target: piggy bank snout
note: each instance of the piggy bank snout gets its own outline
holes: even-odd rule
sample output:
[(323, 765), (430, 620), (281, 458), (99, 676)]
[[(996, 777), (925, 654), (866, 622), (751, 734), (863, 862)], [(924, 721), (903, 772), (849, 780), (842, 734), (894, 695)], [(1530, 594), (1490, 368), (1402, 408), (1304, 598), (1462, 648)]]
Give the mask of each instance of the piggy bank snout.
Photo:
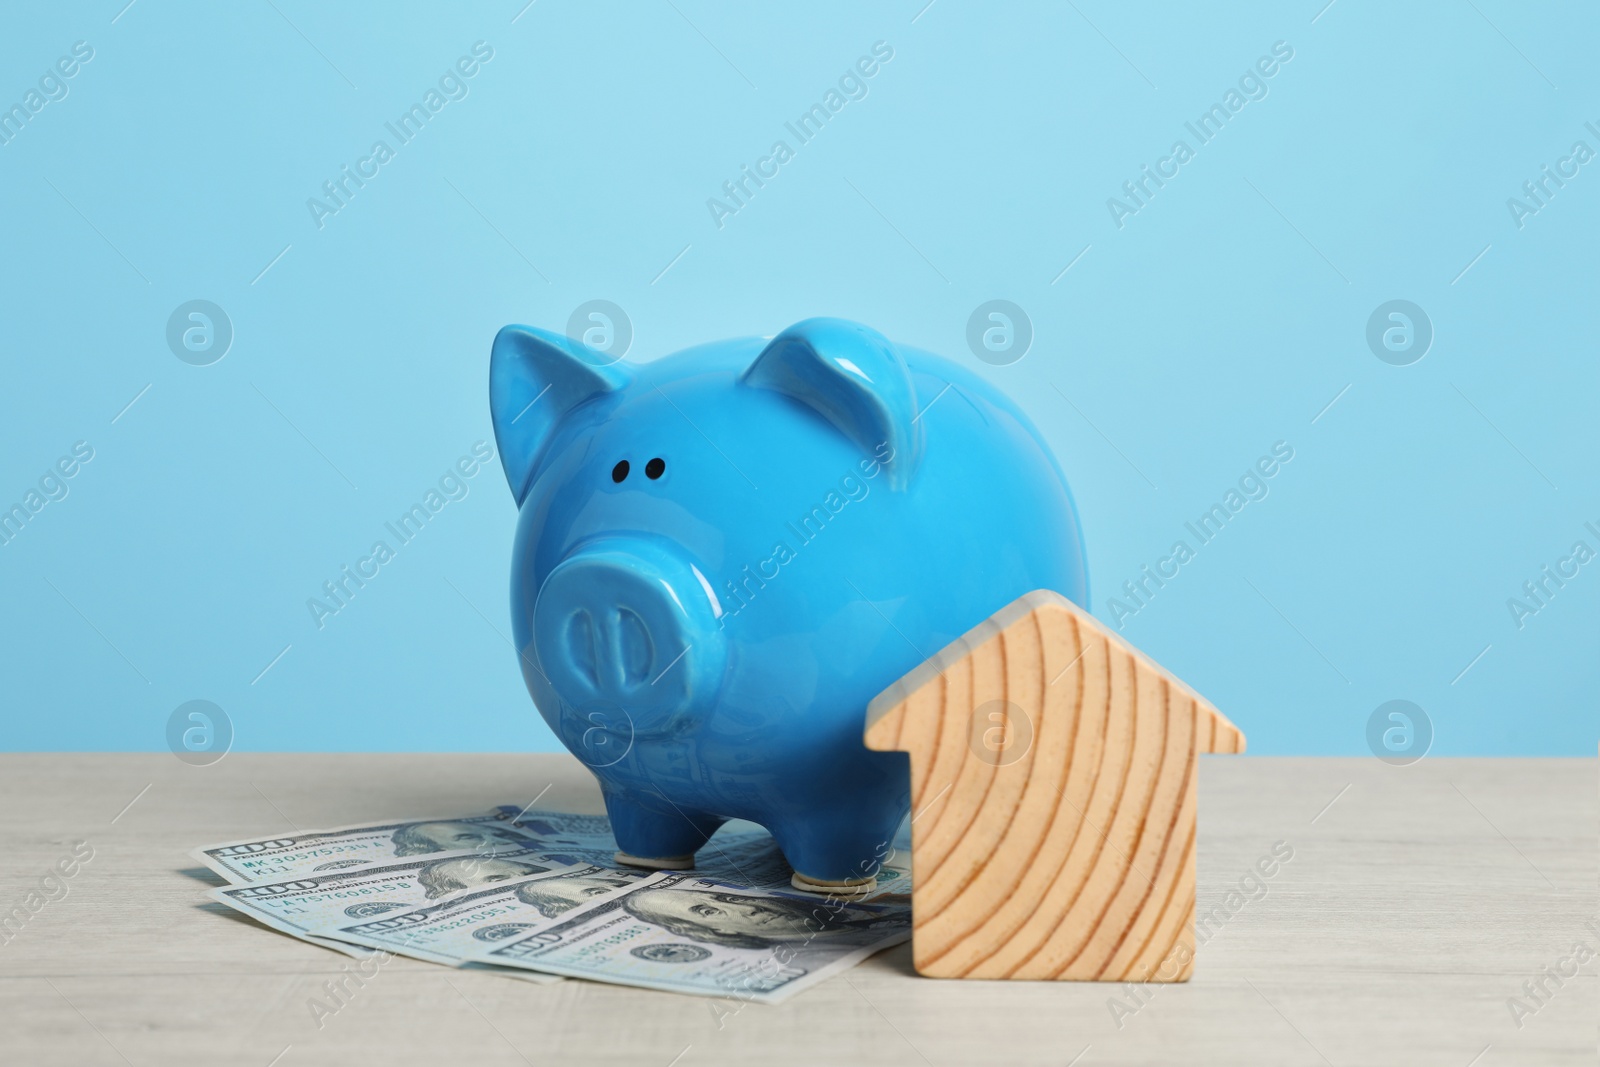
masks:
[(556, 566), (542, 585), (534, 608), (533, 639), (540, 668), (567, 709), (605, 708), (628, 717), (632, 733), (673, 732), (696, 722), (714, 701), (725, 666), (725, 646), (705, 583), (694, 567), (665, 548), (646, 542), (615, 542), (582, 548)]

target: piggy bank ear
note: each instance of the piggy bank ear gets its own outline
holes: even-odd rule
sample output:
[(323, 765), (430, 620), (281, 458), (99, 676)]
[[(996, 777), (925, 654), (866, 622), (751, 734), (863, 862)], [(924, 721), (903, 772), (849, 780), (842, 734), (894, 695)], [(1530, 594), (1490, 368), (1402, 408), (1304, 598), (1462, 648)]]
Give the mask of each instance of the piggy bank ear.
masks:
[(623, 388), (630, 376), (621, 364), (604, 365), (582, 345), (559, 335), (527, 326), (509, 325), (500, 330), (493, 342), (490, 373), (490, 407), (495, 434), (505, 473), (518, 506), (523, 502), (543, 451), (562, 420), (576, 407), (594, 398)]
[(908, 365), (887, 338), (867, 327), (841, 319), (812, 318), (793, 325), (771, 340), (741, 377), (744, 384), (778, 391), (813, 409), (869, 455), (875, 455), (886, 465), (891, 488), (904, 488), (915, 470), (922, 452), (922, 431), (917, 419), (917, 401)]

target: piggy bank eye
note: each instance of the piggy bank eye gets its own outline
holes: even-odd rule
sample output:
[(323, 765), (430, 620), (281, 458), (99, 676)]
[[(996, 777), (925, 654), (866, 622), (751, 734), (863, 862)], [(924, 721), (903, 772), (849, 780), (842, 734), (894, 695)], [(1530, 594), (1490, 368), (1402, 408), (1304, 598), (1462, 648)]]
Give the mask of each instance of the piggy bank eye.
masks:
[(620, 483), (627, 477), (630, 468), (627, 460), (621, 460), (613, 468), (611, 474), (612, 478), (615, 483)]
[(652, 480), (660, 478), (664, 472), (665, 468), (665, 463), (660, 457), (650, 459), (647, 464), (645, 470), (646, 476)]

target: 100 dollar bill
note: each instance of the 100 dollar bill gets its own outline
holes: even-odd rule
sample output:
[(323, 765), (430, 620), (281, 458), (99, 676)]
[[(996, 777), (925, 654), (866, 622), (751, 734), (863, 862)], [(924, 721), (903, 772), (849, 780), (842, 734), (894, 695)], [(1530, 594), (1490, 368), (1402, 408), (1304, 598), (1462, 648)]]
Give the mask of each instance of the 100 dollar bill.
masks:
[(248, 883), (269, 879), (280, 880), (376, 862), (451, 851), (474, 850), (485, 856), (536, 846), (537, 842), (511, 825), (508, 815), (499, 812), (447, 819), (398, 820), (377, 824), (360, 824), (324, 830), (241, 840), (194, 850), (192, 856), (233, 883)]
[(486, 946), (552, 925), (574, 908), (613, 897), (662, 875), (654, 872), (617, 870), (590, 865), (546, 873), (512, 883), (456, 894), (439, 903), (319, 930), (324, 936), (452, 966), (461, 965)]
[(318, 928), (343, 925), (395, 911), (405, 911), (462, 891), (550, 872), (555, 866), (530, 849), (511, 849), (489, 857), (469, 849), (431, 854), (425, 857), (310, 874), (279, 881), (267, 881), (211, 889), (211, 897), (275, 929), (299, 937), (318, 932)]
[(558, 923), (478, 949), (472, 958), (491, 965), (518, 967), (605, 982), (677, 992), (776, 1003), (911, 936), (911, 911), (907, 902), (859, 903), (731, 886), (692, 874), (664, 872), (622, 893), (575, 909)]
[[(791, 868), (771, 835), (759, 825), (735, 819), (721, 827), (695, 855), (693, 872), (698, 876), (750, 888), (791, 889)], [(580, 863), (616, 868), (614, 856), (617, 847), (605, 816), (583, 816), (541, 811), (521, 811), (508, 805), (495, 809), (515, 831), (531, 837), (550, 859), (565, 863)], [(885, 842), (876, 861), (877, 882), (871, 896), (910, 894), (909, 841)]]
[[(605, 816), (528, 810), (504, 805), (488, 813), (453, 818), (398, 820), (240, 840), (193, 850), (192, 856), (236, 885), (264, 880), (278, 881), (377, 862), (472, 849), (487, 857), (515, 849), (534, 849), (552, 863), (615, 867), (616, 844)], [(772, 837), (757, 825), (735, 820), (721, 828), (696, 855), (696, 874), (742, 886), (783, 888), (789, 885), (789, 868)], [(909, 893), (909, 878), (891, 849), (878, 873), (877, 893)]]
[[(545, 811), (522, 811), (505, 805), (495, 810), (514, 831), (535, 840), (554, 860), (614, 868), (618, 866), (614, 858), (618, 848), (606, 816), (581, 816)], [(737, 880), (746, 885), (778, 878), (780, 866), (782, 881), (788, 882), (788, 871), (772, 838), (760, 827), (740, 820), (725, 824), (695, 856), (696, 870), (709, 876)]]

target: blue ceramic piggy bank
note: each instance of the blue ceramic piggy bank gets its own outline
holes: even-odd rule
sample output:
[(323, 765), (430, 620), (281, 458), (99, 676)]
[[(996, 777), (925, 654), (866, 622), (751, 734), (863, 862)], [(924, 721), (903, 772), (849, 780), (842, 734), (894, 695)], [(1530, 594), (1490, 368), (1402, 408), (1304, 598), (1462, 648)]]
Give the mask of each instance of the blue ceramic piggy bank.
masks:
[(500, 455), (519, 511), (510, 581), (514, 635), (527, 687), (545, 721), (598, 778), (624, 863), (684, 868), (724, 820), (750, 819), (771, 831), (803, 889), (869, 882), (909, 806), (908, 757), (863, 747), (864, 713), (872, 697), (1023, 593), (1046, 588), (1085, 604), (1085, 567), (1077, 514), (1060, 468), (1026, 415), (995, 388), (948, 360), (896, 344), (858, 323), (821, 318), (802, 321), (773, 338), (722, 340), (639, 365), (610, 361), (580, 343), (539, 329), (508, 325), (492, 345), (490, 400)]

